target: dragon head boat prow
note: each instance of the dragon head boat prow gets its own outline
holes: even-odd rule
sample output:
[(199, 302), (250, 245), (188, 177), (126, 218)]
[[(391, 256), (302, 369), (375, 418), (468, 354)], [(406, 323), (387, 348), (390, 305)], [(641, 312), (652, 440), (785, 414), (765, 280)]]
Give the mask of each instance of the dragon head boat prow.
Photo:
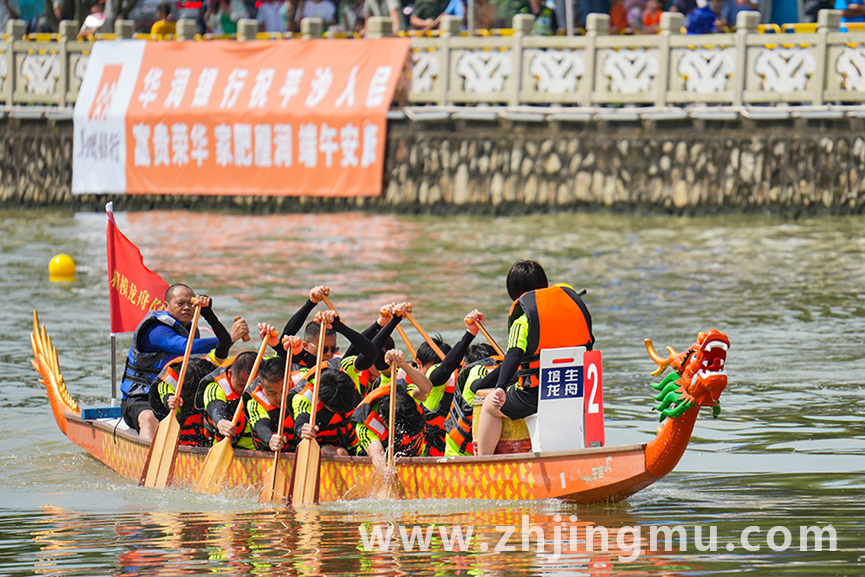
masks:
[(647, 468), (654, 476), (664, 476), (675, 466), (687, 446), (700, 407), (712, 407), (714, 418), (720, 414), (719, 398), (727, 385), (726, 358), (730, 345), (729, 337), (717, 330), (698, 333), (697, 341), (683, 352), (678, 354), (672, 347), (665, 347), (670, 355), (665, 359), (657, 353), (650, 339), (644, 341), (650, 357), (657, 363), (658, 367), (652, 376), (660, 376), (668, 367), (673, 369), (661, 382), (651, 385), (660, 392), (653, 398), (661, 403), (653, 409), (660, 411), (660, 421), (666, 421), (658, 430), (658, 435), (647, 447)]
[[(719, 331), (714, 329), (699, 333), (697, 341), (682, 353), (678, 353), (671, 347), (666, 347), (670, 357), (664, 359), (656, 352), (650, 339), (645, 339), (645, 344), (650, 357), (658, 364), (658, 369), (651, 374), (658, 377), (668, 366), (674, 370), (660, 383), (653, 386), (662, 392), (654, 398), (662, 402), (663, 407), (658, 407), (664, 417), (674, 417), (693, 405), (715, 407), (727, 383), (727, 374), (725, 369), (726, 357), (730, 344), (729, 338)], [(679, 411), (667, 411), (669, 405), (674, 405)], [(677, 392), (675, 398), (669, 395)]]

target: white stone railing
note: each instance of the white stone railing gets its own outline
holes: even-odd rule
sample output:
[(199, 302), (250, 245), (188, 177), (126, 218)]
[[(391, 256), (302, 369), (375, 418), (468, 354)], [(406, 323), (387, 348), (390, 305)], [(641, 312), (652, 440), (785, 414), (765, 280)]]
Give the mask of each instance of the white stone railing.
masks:
[(411, 103), (420, 104), (452, 105), (492, 103), (510, 106), (554, 104), (573, 107), (602, 107), (611, 105), (632, 104), (665, 107), (694, 103), (736, 106), (764, 103), (796, 103), (816, 105), (865, 101), (865, 32), (840, 32), (840, 12), (824, 10), (814, 33), (758, 34), (759, 12), (739, 13), (736, 32), (704, 35), (681, 35), (682, 15), (664, 13), (659, 35), (607, 36), (608, 16), (590, 14), (585, 36), (531, 36), (532, 18), (521, 14), (514, 18), (515, 34), (498, 37), (471, 37), (458, 35), (459, 20), (447, 20), (439, 37), (412, 39)]
[[(510, 107), (523, 107), (577, 117), (584, 110), (607, 109), (610, 114), (635, 114), (629, 105), (656, 107), (674, 113), (685, 104), (702, 103), (717, 108), (778, 103), (824, 106), (865, 102), (865, 31), (841, 32), (839, 11), (823, 10), (815, 31), (806, 33), (760, 34), (758, 12), (739, 13), (736, 32), (705, 35), (681, 35), (682, 15), (664, 13), (659, 35), (607, 36), (608, 16), (590, 14), (584, 36), (531, 36), (532, 16), (516, 15), (513, 34), (485, 37), (460, 35), (460, 19), (446, 17), (437, 36), (411, 37), (411, 60), (407, 71), (411, 109), (430, 104), (451, 109), (485, 103)], [(91, 42), (76, 40), (77, 23), (62, 21), (59, 34), (25, 36), (22, 21), (10, 21), (0, 47), (0, 104), (21, 114), (68, 114), (75, 101), (86, 68)], [(194, 21), (178, 21), (177, 41), (197, 39)], [(301, 38), (321, 37), (321, 23), (315, 18), (303, 22)], [(241, 21), (237, 39), (250, 40), (267, 35), (256, 35), (255, 21)], [(368, 24), (372, 35), (388, 35), (389, 19), (375, 19)], [(105, 35), (105, 40), (132, 37), (132, 23), (120, 21), (115, 35)]]

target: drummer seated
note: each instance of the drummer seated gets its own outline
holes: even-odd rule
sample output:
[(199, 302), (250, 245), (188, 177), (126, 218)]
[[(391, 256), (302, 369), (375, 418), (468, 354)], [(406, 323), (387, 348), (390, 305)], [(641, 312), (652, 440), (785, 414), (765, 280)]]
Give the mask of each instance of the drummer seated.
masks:
[(325, 455), (339, 455), (346, 456), (357, 453), (358, 442), (351, 416), (355, 408), (361, 401), (351, 377), (344, 372), (328, 368), (321, 371), (316, 414), (316, 425), (310, 423), (312, 404), (313, 384), (308, 384), (301, 393), (294, 396), (292, 402), (295, 436), (304, 439), (315, 439), (321, 447), (321, 453)]

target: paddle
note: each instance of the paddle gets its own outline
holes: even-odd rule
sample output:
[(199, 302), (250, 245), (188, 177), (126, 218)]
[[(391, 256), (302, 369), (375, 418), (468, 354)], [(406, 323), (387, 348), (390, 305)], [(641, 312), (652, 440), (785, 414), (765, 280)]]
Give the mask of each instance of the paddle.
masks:
[[(139, 485), (151, 488), (165, 488), (170, 482), (177, 453), (181, 425), (177, 417), (177, 411), (171, 410), (160, 422), (150, 446), (146, 460), (139, 479)], [(189, 335), (175, 392), (175, 397), (179, 399), (181, 395), (183, 383), (194, 341), (201, 310), (199, 299), (193, 299), (194, 313), (190, 328)], [(151, 386), (158, 386), (155, 381)]]
[(395, 375), (397, 374), (398, 367), (396, 362), (391, 362), (391, 373), (394, 377), (390, 384), (385, 386), (390, 387), (389, 397), (388, 426), (388, 445), (386, 457), (386, 466), (384, 470), (374, 469), (373, 474), (363, 480), (359, 481), (348, 490), (342, 498), (344, 500), (354, 500), (367, 498), (384, 499), (397, 499), (405, 497), (405, 490), (398, 478), (395, 466), (395, 441), (396, 381)]
[[(291, 487), (289, 491), (289, 504), (295, 507), (310, 506), (318, 501), (321, 451), (316, 439), (302, 439), (297, 448), (295, 455), (295, 462), (292, 472)], [(316, 422), (319, 389), (326, 323), (321, 321), (320, 327), (310, 413), (310, 425), (314, 430)]]
[(377, 497), (380, 499), (391, 499), (404, 497), (405, 492), (398, 478), (395, 463), (395, 439), (396, 433), (395, 428), (397, 397), (396, 399), (397, 387), (397, 381), (396, 377), (398, 369), (397, 362), (391, 361), (391, 372), (392, 378), (389, 399), (388, 432), (388, 448), (387, 453), (386, 468)]
[(444, 360), (445, 355), (428, 334), (417, 322), (413, 317), (410, 312), (406, 312), (405, 316), (420, 334), (433, 350), (437, 354), (441, 360)]
[[(322, 299), (325, 303), (328, 308), (336, 312), (335, 308), (327, 296), (323, 296)], [(328, 291), (330, 289), (326, 287)]]
[[(191, 488), (193, 491), (212, 495), (218, 493), (222, 488), (225, 478), (233, 460), (234, 454), (231, 437), (224, 437), (209, 450), (201, 469)], [(263, 337), (261, 345), (247, 381), (246, 388), (250, 386), (254, 380), (271, 336), (268, 334)], [(231, 423), (236, 426), (242, 414), (244, 403), (242, 397), (239, 401)]]
[[(288, 494), (288, 480), (279, 465), (281, 450), (276, 450), (274, 454), (273, 466), (266, 472), (259, 496), (260, 503), (279, 503), (284, 502)], [(280, 409), (278, 434), (282, 436), (284, 432), (284, 425), (288, 391), (291, 387), (290, 375), (293, 356), (291, 348), (289, 345), (286, 363)]]
[(485, 328), (482, 323), (477, 321), (473, 321), (468, 318), (467, 317), (466, 322), (467, 325), (473, 322), (473, 323), (477, 325), (480, 331), (495, 350), (498, 355), (503, 356), (505, 354), (494, 339)]
[(417, 353), (411, 344), (405, 332), (401, 326), (397, 324), (397, 330), (409, 351), (409, 352), (414, 360), (417, 356)]

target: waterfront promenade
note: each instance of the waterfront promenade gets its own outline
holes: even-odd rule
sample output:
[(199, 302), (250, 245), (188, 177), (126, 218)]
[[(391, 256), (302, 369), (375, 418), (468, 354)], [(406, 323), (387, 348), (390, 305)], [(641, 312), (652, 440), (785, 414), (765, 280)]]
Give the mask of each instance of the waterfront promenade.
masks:
[[(681, 15), (664, 13), (658, 35), (609, 36), (607, 16), (590, 15), (585, 36), (531, 36), (532, 17), (516, 16), (513, 29), (472, 36), (459, 32), (459, 19), (445, 19), (436, 34), (411, 38), (411, 57), (388, 120), (384, 189), (381, 197), (349, 200), (225, 199), (219, 202), (276, 209), (299, 204), (403, 207), (463, 205), (536, 208), (582, 206), (633, 206), (684, 212), (729, 208), (859, 213), (865, 205), (865, 105), (865, 32), (840, 30), (840, 12), (821, 11), (818, 23), (780, 34), (759, 27), (758, 13), (740, 13), (735, 33), (683, 35)], [(92, 44), (75, 40), (76, 23), (62, 22), (59, 34), (24, 36), (20, 22), (10, 22), (0, 49), (0, 96), (4, 144), (0, 165), (0, 203), (6, 206), (45, 204), (82, 205), (102, 199), (71, 196), (72, 112)], [(299, 38), (277, 38), (256, 34), (255, 21), (242, 21), (237, 41), (298, 42), (322, 36), (320, 21), (308, 19)], [(193, 22), (179, 21), (176, 41), (209, 41), (195, 35)], [(104, 41), (132, 37), (132, 24), (122, 23)], [(387, 20), (370, 22), (371, 35), (388, 35)], [(135, 202), (190, 203), (190, 199), (139, 199)]]

